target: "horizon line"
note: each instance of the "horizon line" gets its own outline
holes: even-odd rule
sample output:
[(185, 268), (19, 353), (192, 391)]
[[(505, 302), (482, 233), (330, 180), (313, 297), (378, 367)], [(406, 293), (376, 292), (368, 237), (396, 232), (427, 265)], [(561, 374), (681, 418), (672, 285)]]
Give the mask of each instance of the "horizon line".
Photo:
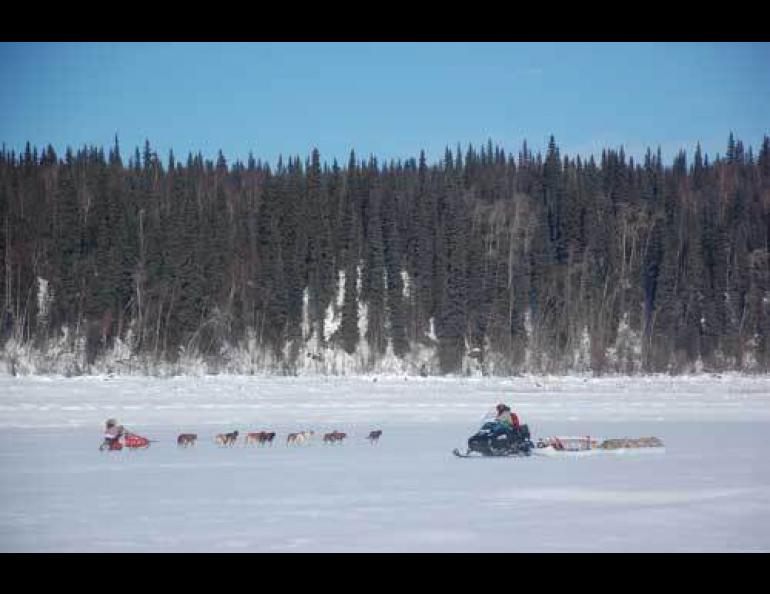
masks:
[[(121, 150), (119, 134), (115, 133), (113, 146), (107, 148), (105, 144), (83, 143), (79, 145), (67, 144), (63, 150), (57, 148), (51, 143), (37, 145), (28, 140), (19, 149), (17, 145), (10, 146), (5, 140), (0, 145), (0, 152), (4, 155), (21, 156), (29, 150), (40, 155), (52, 147), (58, 161), (69, 152), (78, 154), (84, 151), (96, 150), (111, 154), (116, 145), (122, 161), (126, 155), (130, 164), (137, 153), (141, 154), (149, 147), (153, 156), (161, 164), (174, 154), (175, 163), (184, 166), (173, 147), (169, 148), (163, 160), (157, 149), (153, 149), (152, 143), (147, 138), (141, 145), (137, 144), (129, 151)], [(493, 142), (490, 136), (486, 141), (475, 144), (471, 141), (464, 143), (458, 141), (454, 145), (444, 144), (443, 153), (451, 152), (454, 158), (459, 148), (463, 159), (471, 148), (478, 153), (485, 150), (491, 145), (495, 152), (501, 149), (507, 159), (520, 156), (525, 148), (529, 154), (535, 157), (545, 157), (549, 146), (533, 148), (527, 138), (522, 139), (519, 149), (515, 152), (510, 151), (500, 142)], [(639, 163), (649, 154), (655, 157), (659, 153), (663, 155), (662, 143), (658, 143), (655, 147), (648, 145), (639, 153), (639, 160), (635, 159), (633, 153), (640, 150), (629, 151), (629, 146), (625, 143), (613, 146), (609, 143), (601, 148), (590, 152), (578, 151), (573, 152), (563, 151), (554, 134), (550, 134), (562, 159), (566, 158), (571, 161), (579, 159), (584, 162), (600, 157), (603, 152), (623, 152), (627, 159), (633, 159), (635, 163)], [(221, 147), (206, 156), (200, 148), (196, 151), (188, 150), (184, 159), (200, 158), (205, 162), (215, 163), (221, 155), (224, 159), (227, 167), (237, 164), (245, 164), (252, 159), (260, 164), (273, 168), (283, 161), (301, 159), (302, 155), (298, 153), (279, 153), (273, 159), (255, 156), (252, 149), (245, 158), (241, 156), (231, 159)], [(428, 162), (427, 150), (424, 146), (414, 155), (384, 158), (372, 152), (363, 159), (364, 152), (359, 152), (353, 147), (347, 151), (347, 159), (334, 155), (330, 162), (328, 158), (320, 161), (322, 166), (330, 166), (336, 163), (344, 170), (352, 154), (358, 163), (374, 160), (379, 163), (388, 164), (400, 164), (420, 159), (423, 154), (429, 166), (437, 166), (446, 161), (443, 156), (432, 162)], [(703, 160), (711, 160), (709, 154), (702, 148), (702, 140), (696, 140), (691, 149), (681, 147), (668, 156), (671, 163), (678, 157), (693, 154), (700, 148)], [(746, 144), (731, 131), (728, 135), (728, 143), (730, 137), (746, 151), (754, 154), (754, 145)], [(317, 146), (311, 146), (305, 156), (305, 160), (310, 159), (314, 151), (322, 152)], [(770, 133), (764, 133), (758, 149), (770, 138)], [(718, 161), (725, 152), (716, 152), (713, 161)]]

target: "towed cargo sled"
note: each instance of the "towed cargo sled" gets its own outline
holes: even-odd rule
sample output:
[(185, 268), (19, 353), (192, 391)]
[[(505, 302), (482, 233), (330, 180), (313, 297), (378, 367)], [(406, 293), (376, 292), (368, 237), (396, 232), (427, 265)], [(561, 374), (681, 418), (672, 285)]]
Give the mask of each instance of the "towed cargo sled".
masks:
[(637, 453), (665, 453), (665, 447), (662, 441), (656, 437), (628, 438), (612, 438), (608, 439), (586, 436), (554, 436), (538, 440), (534, 451), (536, 455), (553, 457), (574, 456), (578, 457), (610, 453), (614, 454)]

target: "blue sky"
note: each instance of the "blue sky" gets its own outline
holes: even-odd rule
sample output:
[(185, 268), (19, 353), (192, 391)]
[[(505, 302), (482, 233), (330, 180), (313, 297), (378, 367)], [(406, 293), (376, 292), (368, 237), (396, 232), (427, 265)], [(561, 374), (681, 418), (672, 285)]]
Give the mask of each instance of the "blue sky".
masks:
[(274, 164), (279, 154), (306, 156), (317, 146), (324, 160), (346, 161), (351, 147), (359, 156), (376, 155), (380, 160), (414, 157), (424, 148), (431, 162), (440, 159), (446, 146), (481, 144), (489, 138), (516, 153), (524, 139), (536, 150), (544, 148), (553, 133), (563, 153), (587, 155), (623, 145), (627, 153), (637, 156), (660, 145), (668, 162), (680, 147), (691, 153), (698, 141), (710, 156), (724, 152), (729, 131), (756, 149), (770, 129), (770, 44), (618, 43), (285, 43), (225, 44), (213, 43), (58, 43), (10, 44), (0, 44), (0, 142), (18, 150), (28, 141), (38, 147), (51, 143), (60, 155), (66, 146), (109, 145), (117, 132), (124, 157), (147, 138), (164, 158), (171, 147), (180, 160), (191, 150), (212, 158), (220, 148), (229, 161), (253, 155)]

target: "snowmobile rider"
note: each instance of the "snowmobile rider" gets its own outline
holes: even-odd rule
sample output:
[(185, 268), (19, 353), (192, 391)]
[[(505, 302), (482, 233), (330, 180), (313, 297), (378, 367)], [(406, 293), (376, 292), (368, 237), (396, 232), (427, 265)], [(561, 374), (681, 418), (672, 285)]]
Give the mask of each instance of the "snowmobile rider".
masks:
[(512, 429), (518, 429), (520, 425), (517, 415), (511, 411), (510, 407), (502, 403), (497, 405), (496, 410), (497, 412), (496, 421), (501, 424)]

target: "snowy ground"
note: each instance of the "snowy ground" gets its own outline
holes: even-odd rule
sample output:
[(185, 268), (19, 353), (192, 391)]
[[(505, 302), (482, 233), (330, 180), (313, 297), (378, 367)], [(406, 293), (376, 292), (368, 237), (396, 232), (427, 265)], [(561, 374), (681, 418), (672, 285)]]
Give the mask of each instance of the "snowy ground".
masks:
[[(766, 461), (770, 435), (770, 377), (728, 377), (447, 379), (202, 377), (194, 378), (0, 378), (0, 551), (770, 551), (770, 466)], [(666, 444), (665, 454), (609, 455), (585, 458), (457, 459), (450, 453), (481, 425), (482, 417), (500, 400), (511, 404), (537, 437), (558, 434), (622, 437), (659, 436)], [(102, 422), (113, 416), (135, 431), (157, 441), (146, 451), (98, 453)], [(211, 441), (216, 432), (274, 429), (279, 435), (273, 448), (219, 448)], [(285, 447), (285, 433), (308, 428), (318, 433), (335, 429), (348, 432), (349, 441), (339, 446)], [(195, 448), (178, 450), (174, 439), (179, 432), (197, 432), (201, 440)], [(370, 446), (365, 435), (373, 428), (384, 429), (380, 445)]]

